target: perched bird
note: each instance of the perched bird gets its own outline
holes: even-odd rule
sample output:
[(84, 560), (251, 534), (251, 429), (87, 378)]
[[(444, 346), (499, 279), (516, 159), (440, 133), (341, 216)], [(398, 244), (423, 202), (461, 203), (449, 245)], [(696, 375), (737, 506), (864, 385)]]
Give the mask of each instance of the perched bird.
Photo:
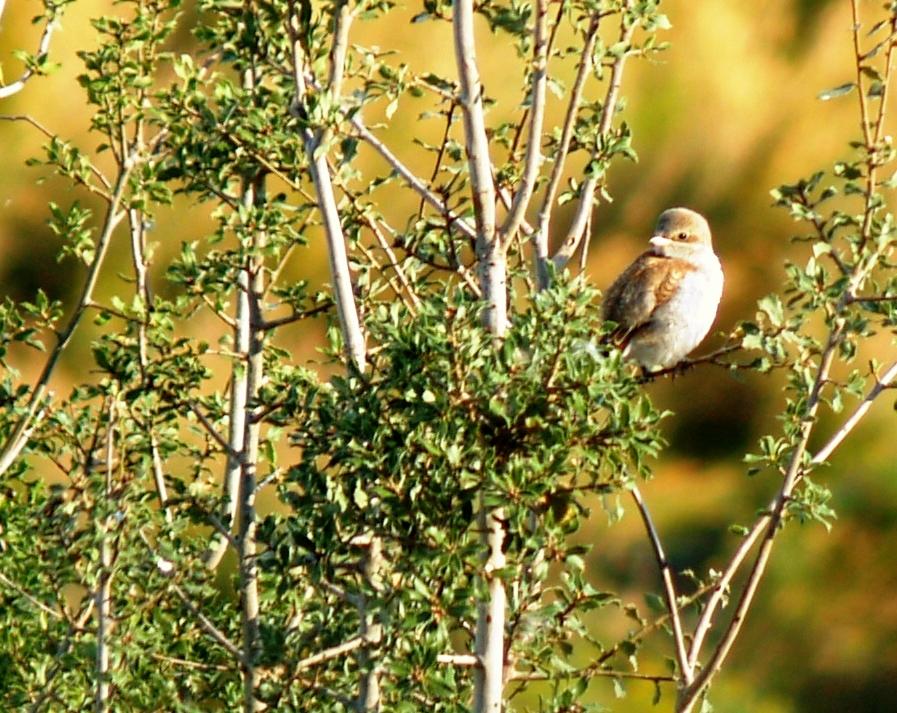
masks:
[(723, 287), (723, 274), (719, 260), (713, 251), (709, 226), (705, 218), (696, 212), (685, 208), (670, 208), (659, 216), (649, 250), (638, 257), (617, 279), (607, 291), (603, 306), (604, 318), (619, 325), (613, 337), (624, 349), (624, 354), (646, 369), (660, 369), (675, 365), (700, 343), (708, 332), (715, 318)]

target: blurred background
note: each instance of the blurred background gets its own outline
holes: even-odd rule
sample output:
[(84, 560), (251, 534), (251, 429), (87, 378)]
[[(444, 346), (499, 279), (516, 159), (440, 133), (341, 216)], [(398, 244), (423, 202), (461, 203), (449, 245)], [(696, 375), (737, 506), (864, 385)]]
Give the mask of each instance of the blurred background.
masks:
[[(669, 0), (662, 3), (674, 27), (664, 35), (672, 47), (651, 62), (631, 61), (624, 80), (625, 120), (632, 125), (638, 164), (615, 164), (609, 179), (614, 202), (598, 206), (586, 272), (601, 289), (645, 247), (656, 215), (667, 206), (686, 205), (708, 216), (727, 277), (717, 329), (726, 333), (738, 319), (753, 319), (756, 299), (781, 287), (784, 261), (804, 249), (789, 242), (796, 228), (784, 210), (772, 208), (768, 189), (810, 174), (849, 154), (848, 142), (859, 135), (855, 94), (821, 103), (818, 92), (853, 79), (850, 7), (846, 0)], [(839, 518), (830, 534), (818, 525), (790, 526), (777, 541), (770, 570), (729, 661), (714, 687), (712, 699), (716, 713), (884, 712), (897, 710), (897, 455), (893, 400), (883, 400), (835, 457), (826, 477)], [(665, 423), (670, 444), (644, 489), (674, 566), (704, 574), (709, 567), (721, 567), (737, 541), (726, 529), (733, 522), (747, 523), (777, 488), (774, 474), (748, 478), (740, 459), (762, 433), (775, 431), (783, 397), (778, 376), (734, 375), (715, 367), (703, 367), (677, 379), (649, 387), (658, 404), (675, 412)], [(26, 124), (0, 121), (0, 296), (28, 299), (39, 286), (52, 297), (71, 299), (83, 274), (73, 262), (56, 263), (58, 241), (47, 228), (47, 201), (70, 202), (67, 185), (25, 166), (24, 160), (41, 152), (42, 136)], [(51, 54), (63, 67), (51, 77), (34, 79), (22, 93), (0, 103), (0, 114), (28, 113), (90, 152), (100, 140), (89, 133), (89, 114), (75, 76), (82, 70), (75, 52), (95, 40), (87, 19), (112, 7), (106, 0), (80, 0), (67, 13)], [(635, 593), (659, 584), (655, 564), (634, 511), (612, 526), (597, 506), (583, 537), (595, 545), (589, 564), (597, 587)], [(452, 76), (450, 38), (446, 26), (432, 22), (411, 33), (406, 22), (419, 8), (413, 5), (382, 22), (358, 27), (363, 42), (401, 49), (403, 62)], [(204, 211), (182, 200), (160, 217), (154, 234), (159, 265), (185, 241), (201, 239), (210, 224)], [(38, 29), (28, 23), (39, 3), (20, 0), (7, 6), (0, 28), (0, 60), (7, 82), (21, 69), (11, 50), (36, 48)], [(506, 94), (498, 78), (508, 47), (485, 29), (479, 37), (487, 92), (500, 100), (513, 97), (519, 82), (509, 82)], [(415, 106), (403, 104), (385, 134), (400, 153), (412, 155), (410, 138), (419, 126)], [(650, 711), (651, 687), (632, 683), (621, 702), (596, 684), (595, 696), (621, 711)], [(319, 240), (295, 270), (319, 284), (327, 280), (326, 258)], [(322, 341), (322, 323), (307, 331), (290, 335), (297, 360), (314, 358)], [(73, 377), (88, 351), (86, 340), (69, 352), (65, 367)], [(883, 339), (878, 355), (884, 361), (894, 345)], [(642, 663), (662, 673), (662, 661), (648, 657)], [(713, 335), (699, 352), (722, 341)], [(835, 419), (819, 430), (831, 433)], [(186, 34), (176, 42), (190, 48)], [(121, 241), (119, 260), (128, 259)]]

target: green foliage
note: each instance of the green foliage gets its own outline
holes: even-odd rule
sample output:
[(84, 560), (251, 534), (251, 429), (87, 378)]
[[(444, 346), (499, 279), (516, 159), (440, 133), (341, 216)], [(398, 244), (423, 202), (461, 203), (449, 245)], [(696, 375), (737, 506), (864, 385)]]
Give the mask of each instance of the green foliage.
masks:
[[(93, 20), (97, 43), (78, 52), (96, 152), (51, 134), (36, 168), (65, 178), (79, 196), (48, 205), (49, 226), (83, 275), (77, 303), (67, 309), (39, 291), (31, 302), (0, 304), (0, 702), (8, 710), (221, 710), (336, 711), (364, 707), (358, 692), (375, 681), (385, 711), (467, 711), (479, 663), (475, 655), (478, 612), (496, 579), (507, 593), (506, 662), (514, 706), (549, 711), (591, 710), (589, 684), (597, 679), (619, 698), (648, 635), (674, 629), (669, 601), (646, 592), (648, 616), (589, 576), (582, 527), (598, 502), (611, 520), (664, 445), (643, 381), (608, 340), (595, 289), (558, 273), (549, 289), (534, 290), (524, 241), (509, 241), (510, 323), (500, 339), (484, 327), (467, 153), (470, 149), (456, 130), (461, 103), (455, 80), (360, 43), (334, 44), (348, 12), (356, 21), (375, 21), (395, 10), (389, 1), (342, 2), (205, 0), (188, 14), (177, 0), (132, 0)], [(886, 200), (896, 183), (878, 172), (895, 158), (891, 142), (869, 120), (853, 157), (772, 194), (810, 232), (807, 262), (788, 264), (785, 293), (761, 299), (756, 320), (739, 325), (736, 345), (755, 356), (746, 368), (787, 373), (780, 432), (762, 437), (750, 468), (781, 473), (785, 485), (762, 518), (805, 520), (832, 522), (831, 493), (807, 476), (821, 463), (807, 448), (823, 404), (836, 413), (874, 377), (851, 366), (875, 329), (894, 331), (897, 287), (890, 256), (897, 230)], [(608, 200), (606, 178), (613, 163), (636, 156), (614, 87), (625, 57), (654, 57), (669, 21), (655, 1), (575, 0), (559, 4), (551, 28), (576, 40), (547, 50), (547, 61), (578, 67), (600, 91), (569, 114), (569, 149), (583, 167), (556, 203), (580, 200), (586, 185)], [(513, 193), (525, 174), (525, 127), (533, 109), (535, 4), (487, 1), (475, 8), (499, 41), (515, 45), (521, 98), (487, 132), (498, 188)], [(324, 227), (321, 172), (328, 172), (368, 352), (366, 369), (349, 367), (333, 293), (293, 274)], [(393, 198), (412, 181), (400, 159), (379, 152), (391, 169), (371, 168), (365, 122), (396, 119), (399, 107), (413, 107), (419, 122), (438, 121), (442, 140), (414, 139), (432, 172), (407, 209)], [(285, 345), (292, 324), (326, 314), (330, 321), (325, 365), (297, 364)], [(152, 229), (159, 215), (188, 203), (208, 217), (208, 232), (171, 245)], [(688, 571), (669, 597), (683, 611), (709, 593), (727, 602), (730, 581), (714, 570), (704, 579)], [(483, 541), (485, 513), (500, 513), (503, 565), (486, 572)], [(76, 339), (83, 345), (73, 388), (53, 394), (60, 359)], [(550, 166), (563, 165), (564, 126), (546, 127), (540, 149)], [(860, 96), (883, 103), (885, 75), (873, 73), (868, 53)], [(450, 21), (451, 3), (426, 0), (412, 23)], [(661, 683), (689, 687), (681, 655), (666, 675), (646, 676), (660, 697)], [(618, 617), (613, 636), (589, 630), (590, 613)], [(549, 72), (548, 89), (561, 101), (566, 87)], [(37, 74), (50, 70), (45, 56), (25, 60)], [(217, 539), (232, 556), (215, 570)], [(129, 252), (127, 264), (114, 262), (119, 241)], [(46, 2), (45, 20), (66, 4)], [(180, 53), (187, 29), (197, 43)], [(576, 43), (595, 42), (587, 59)]]
[[(519, 668), (548, 675), (564, 668), (571, 641), (585, 633), (578, 616), (593, 608), (615, 602), (613, 596), (595, 590), (584, 577), (583, 548), (567, 542), (588, 512), (580, 499), (585, 492), (617, 493), (659, 449), (658, 418), (616, 352), (601, 341), (602, 325), (591, 289), (578, 282), (541, 293), (526, 312), (516, 314), (505, 340), (498, 347), (481, 325), (479, 304), (457, 291), (431, 300), (413, 317), (397, 303), (380, 305), (368, 321), (369, 336), (379, 344), (368, 373), (315, 386), (297, 412), (294, 442), (301, 450), (301, 460), (285, 477), (279, 494), (292, 516), (269, 516), (261, 537), (269, 544), (262, 565), (274, 577), (280, 594), (318, 589), (329, 610), (321, 618), (345, 625), (321, 631), (317, 616), (289, 636), (287, 649), (312, 652), (322, 644), (335, 645), (356, 627), (353, 602), (362, 597), (386, 628), (377, 653), (385, 706), (397, 706), (408, 697), (407, 680), (415, 681), (421, 704), (444, 710), (446, 690), (464, 709), (470, 679), (435, 663), (437, 656), (458, 647), (472, 648), (480, 545), (473, 519), (479, 499), (505, 508), (507, 565), (501, 574), (514, 595), (513, 653)], [(358, 559), (360, 534), (378, 540), (383, 564), (376, 583), (366, 583), (363, 571), (345, 581)], [(342, 662), (337, 660), (317, 679), (330, 687), (345, 685)], [(343, 597), (325, 596), (338, 586), (346, 591)], [(559, 581), (548, 582), (550, 570)]]

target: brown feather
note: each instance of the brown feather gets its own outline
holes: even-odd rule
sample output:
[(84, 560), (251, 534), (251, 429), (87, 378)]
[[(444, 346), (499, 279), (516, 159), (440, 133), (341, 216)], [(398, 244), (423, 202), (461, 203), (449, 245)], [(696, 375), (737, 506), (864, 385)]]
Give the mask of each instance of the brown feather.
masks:
[(618, 278), (607, 291), (603, 307), (603, 315), (606, 320), (616, 322), (619, 326), (619, 336), (624, 338), (649, 322), (654, 310), (672, 298), (684, 276), (695, 268), (691, 263), (685, 260), (657, 255), (652, 251), (647, 251), (637, 258)]

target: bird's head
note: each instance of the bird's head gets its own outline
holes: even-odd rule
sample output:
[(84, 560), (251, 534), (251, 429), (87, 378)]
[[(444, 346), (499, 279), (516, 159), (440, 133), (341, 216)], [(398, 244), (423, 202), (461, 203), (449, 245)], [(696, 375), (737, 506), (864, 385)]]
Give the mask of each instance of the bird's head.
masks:
[(686, 208), (677, 207), (666, 210), (659, 216), (653, 235), (650, 242), (656, 255), (686, 259), (697, 257), (703, 254), (712, 254), (712, 243), (710, 229), (706, 219), (698, 213)]

